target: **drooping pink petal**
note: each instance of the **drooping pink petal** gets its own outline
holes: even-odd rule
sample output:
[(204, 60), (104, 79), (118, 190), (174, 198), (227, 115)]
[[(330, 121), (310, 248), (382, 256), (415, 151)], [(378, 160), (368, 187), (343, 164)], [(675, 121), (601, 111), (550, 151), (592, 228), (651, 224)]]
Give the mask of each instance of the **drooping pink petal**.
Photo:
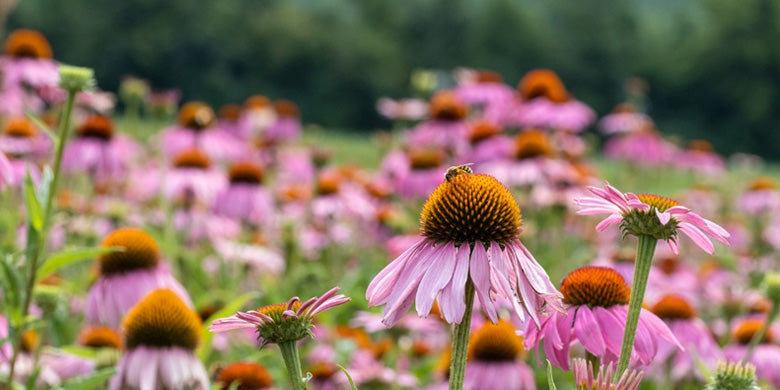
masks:
[[(451, 323), (460, 321), (463, 317), (465, 312), (465, 287), (470, 269), (470, 247), (465, 244), (458, 247), (454, 260), (455, 266), (452, 277), (447, 285), (442, 292), (439, 298), (439, 304), (442, 314), (447, 322)], [(492, 320), (495, 322), (494, 318), (496, 315), (495, 310), (492, 305), (487, 308), (492, 310), (493, 316)], [(489, 318), (491, 312), (487, 311)]]
[(436, 252), (436, 256), (428, 260), (431, 263), (421, 281), (416, 294), (416, 307), (418, 316), (424, 316), (429, 313), (438, 294), (447, 284), (451, 280), (455, 265), (455, 261), (457, 248), (443, 245), (440, 250)]
[(583, 305), (576, 311), (573, 330), (575, 335), (586, 350), (596, 356), (603, 356), (606, 346), (602, 330), (592, 311), (587, 305)]

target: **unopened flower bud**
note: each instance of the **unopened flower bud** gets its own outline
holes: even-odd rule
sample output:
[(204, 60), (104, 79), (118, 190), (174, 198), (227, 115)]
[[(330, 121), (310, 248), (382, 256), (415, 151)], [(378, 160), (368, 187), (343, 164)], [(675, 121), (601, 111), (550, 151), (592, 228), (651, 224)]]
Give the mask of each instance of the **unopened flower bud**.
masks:
[(750, 364), (746, 364), (730, 362), (728, 363), (719, 363), (716, 372), (712, 375), (708, 384), (705, 390), (757, 390), (761, 389), (757, 385), (755, 374), (755, 367)]
[(94, 75), (94, 71), (90, 68), (80, 67), (65, 65), (60, 65), (59, 69), (60, 77), (60, 87), (69, 92), (78, 92), (92, 88), (95, 84)]

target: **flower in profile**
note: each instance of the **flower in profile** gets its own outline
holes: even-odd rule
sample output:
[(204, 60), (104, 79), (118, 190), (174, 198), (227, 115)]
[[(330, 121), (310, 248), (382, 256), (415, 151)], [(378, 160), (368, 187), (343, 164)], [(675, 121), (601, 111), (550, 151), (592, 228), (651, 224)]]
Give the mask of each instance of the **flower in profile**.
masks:
[(692, 376), (696, 371), (693, 353), (707, 365), (711, 367), (722, 358), (722, 353), (707, 326), (701, 319), (697, 317), (696, 311), (686, 299), (681, 296), (671, 294), (663, 297), (650, 308), (651, 312), (666, 322), (672, 332), (682, 345), (686, 348), (685, 352), (677, 351), (672, 344), (660, 344), (658, 355), (661, 362), (671, 358), (672, 363), (670, 375), (677, 380)]
[(596, 231), (602, 231), (611, 225), (619, 225), (624, 235), (649, 236), (657, 240), (665, 240), (674, 254), (679, 254), (678, 237), (680, 232), (686, 235), (698, 246), (711, 255), (714, 251), (713, 244), (706, 234), (727, 245), (730, 234), (723, 228), (711, 221), (703, 218), (689, 209), (668, 198), (651, 194), (643, 194), (623, 193), (606, 183), (604, 188), (588, 187), (589, 191), (596, 196), (583, 197), (575, 200), (580, 209), (577, 213), (581, 215), (611, 214), (596, 226)]
[(124, 341), (127, 349), (117, 366), (117, 373), (109, 382), (109, 390), (137, 389), (142, 390), (165, 389), (190, 389), (205, 390), (209, 388), (208, 376), (203, 365), (195, 355), (194, 351), (199, 341), (201, 325), (199, 316), (181, 300), (176, 293), (167, 289), (158, 289), (149, 294), (130, 311), (124, 321)]
[(226, 161), (235, 160), (246, 153), (246, 145), (238, 140), (228, 129), (223, 129), (215, 126), (217, 119), (216, 114), (210, 106), (202, 102), (188, 102), (181, 107), (178, 116), (178, 123), (161, 131), (163, 153), (169, 157), (175, 157), (181, 153), (194, 148), (202, 150), (212, 159), (219, 161)]
[(250, 161), (242, 161), (231, 165), (228, 173), (229, 185), (217, 195), (214, 201), (213, 209), (216, 214), (221, 215), (240, 221), (262, 226), (271, 221), (274, 209), (273, 198), (268, 190), (262, 185), (266, 175), (265, 171), (260, 165)]
[(780, 190), (777, 181), (771, 177), (761, 176), (752, 180), (747, 189), (737, 198), (736, 203), (737, 207), (746, 214), (756, 217), (769, 214), (780, 212)]
[(495, 324), (488, 321), (471, 333), (468, 349), (468, 362), (465, 375), (464, 389), (497, 390), (505, 389), (532, 390), (536, 389), (533, 371), (521, 359), (524, 353), (523, 344), (523, 339), (515, 333), (515, 328), (508, 321), (500, 320)]
[(571, 97), (563, 83), (554, 71), (547, 69), (534, 69), (526, 74), (519, 83), (518, 89), (522, 99), (528, 101), (539, 97), (543, 97), (552, 102), (557, 103), (562, 103), (568, 101)]
[(272, 388), (273, 384), (273, 380), (270, 374), (266, 368), (259, 364), (251, 362), (237, 362), (224, 367), (219, 373), (217, 381), (220, 385), (222, 390), (268, 390)]
[(578, 390), (636, 390), (640, 384), (644, 374), (641, 371), (631, 370), (624, 372), (617, 381), (614, 381), (615, 367), (613, 364), (603, 365), (599, 365), (597, 373), (594, 369), (592, 362), (577, 358), (572, 361), (576, 388)]
[(368, 286), (366, 296), (370, 306), (386, 305), (383, 314), (385, 325), (392, 326), (405, 314), (416, 300), (417, 315), (427, 316), (436, 300), (447, 323), (460, 323), (466, 311), (465, 293), (468, 280), (472, 282), (481, 307), (494, 323), (498, 320), (494, 298), (503, 297), (510, 301), (517, 316), (524, 321), (529, 317), (538, 324), (538, 313), (547, 307), (560, 308), (561, 295), (553, 286), (546, 273), (520, 241), (521, 219), (520, 209), (508, 189), (492, 176), (472, 173), (468, 166), (452, 167), (439, 187), (432, 193), (423, 207), (420, 224), (423, 237), (379, 273)]
[(99, 349), (103, 348), (120, 349), (122, 345), (121, 335), (114, 329), (102, 326), (95, 326), (84, 329), (79, 336), (79, 343), (86, 347)]
[(292, 141), (300, 137), (301, 131), (301, 127), (300, 110), (297, 104), (292, 101), (283, 99), (273, 102), (273, 106), (276, 113), (276, 117), (274, 121), (263, 134), (263, 141), (268, 144), (274, 144), (287, 141)]
[(201, 203), (207, 205), (211, 205), (219, 192), (227, 186), (227, 180), (224, 174), (212, 166), (212, 162), (206, 153), (198, 149), (189, 149), (178, 154), (173, 162), (173, 166), (168, 172), (162, 185), (162, 192), (164, 196), (170, 199), (180, 200), (187, 209), (194, 204)]
[(2, 134), (0, 134), (0, 150), (9, 156), (14, 157), (34, 160), (45, 156), (50, 151), (51, 143), (47, 137), (28, 119), (19, 115), (18, 117), (12, 117), (6, 120)]
[[(765, 380), (776, 387), (780, 387), (780, 347), (776, 343), (776, 329), (770, 326), (756, 345), (748, 362), (755, 367), (756, 377), (760, 380)], [(732, 336), (734, 343), (724, 347), (724, 354), (727, 361), (742, 361), (748, 353), (751, 341), (765, 325), (766, 321), (764, 318), (757, 316), (752, 316), (738, 320), (733, 328)]]
[(611, 113), (602, 118), (599, 122), (599, 127), (603, 133), (609, 135), (621, 133), (630, 133), (637, 132), (652, 126), (652, 121), (647, 115), (640, 113), (634, 105), (630, 103), (621, 103), (615, 107)]
[(315, 316), (329, 309), (347, 302), (352, 299), (341, 294), (335, 295), (341, 288), (335, 287), (319, 297), (313, 297), (303, 303), (298, 297), (291, 298), (287, 303), (273, 304), (248, 312), (239, 312), (232, 316), (214, 320), (209, 328), (213, 333), (245, 328), (255, 328), (263, 346), (270, 343), (278, 344), (291, 341), (297, 341), (308, 336), (313, 336), (311, 332), (312, 322)]
[(88, 293), (85, 314), (88, 323), (95, 325), (103, 325), (116, 329), (120, 326), (122, 319), (129, 310), (154, 289), (166, 288), (176, 293), (183, 302), (192, 305), (188, 293), (170, 273), (162, 261), (157, 243), (151, 236), (142, 230), (133, 228), (121, 228), (114, 231), (103, 240), (101, 247), (122, 247), (122, 251), (106, 253), (98, 257), (100, 276)]
[[(547, 358), (555, 366), (569, 370), (569, 348), (572, 343), (579, 342), (587, 352), (606, 362), (615, 362), (621, 351), (622, 332), (626, 326), (629, 297), (631, 292), (623, 277), (611, 268), (587, 266), (577, 269), (568, 275), (563, 281), (560, 289), (566, 306), (566, 313), (552, 312), (541, 320), (541, 329), (527, 324), (523, 332), (524, 344), (527, 349), (538, 347), (541, 341)], [(634, 351), (630, 360), (647, 366), (655, 358), (661, 338), (677, 348), (683, 348), (664, 322), (647, 310), (641, 309), (638, 326), (638, 336), (634, 342)]]
[(62, 162), (64, 171), (69, 172), (87, 173), (100, 183), (111, 180), (117, 180), (124, 176), (131, 159), (139, 150), (139, 146), (132, 141), (116, 133), (113, 122), (109, 117), (101, 115), (93, 115), (86, 118), (76, 132), (76, 137), (68, 142), (65, 148)]
[(51, 94), (57, 89), (59, 74), (56, 62), (52, 58), (52, 50), (46, 38), (38, 31), (27, 29), (17, 29), (6, 38), (0, 58), (0, 72), (3, 76), (2, 88), (0, 88), (0, 112), (11, 115), (23, 115), (27, 111), (37, 112), (43, 109), (45, 104), (44, 95)]

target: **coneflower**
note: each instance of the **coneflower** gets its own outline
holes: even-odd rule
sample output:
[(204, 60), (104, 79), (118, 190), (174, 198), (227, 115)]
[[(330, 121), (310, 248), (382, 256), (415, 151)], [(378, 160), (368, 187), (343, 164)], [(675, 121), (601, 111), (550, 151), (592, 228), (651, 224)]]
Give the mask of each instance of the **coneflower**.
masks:
[(222, 390), (270, 390), (273, 385), (273, 380), (268, 371), (265, 367), (259, 364), (251, 362), (239, 362), (228, 365), (220, 370), (217, 381), (220, 385)]
[(181, 300), (172, 290), (160, 289), (152, 292), (132, 309), (125, 318), (123, 326), (125, 335), (124, 342), (127, 349), (117, 367), (117, 373), (109, 382), (109, 390), (123, 390), (188, 389), (207, 390), (209, 386), (208, 376), (203, 365), (195, 355), (194, 351), (199, 342), (201, 325), (198, 315)]

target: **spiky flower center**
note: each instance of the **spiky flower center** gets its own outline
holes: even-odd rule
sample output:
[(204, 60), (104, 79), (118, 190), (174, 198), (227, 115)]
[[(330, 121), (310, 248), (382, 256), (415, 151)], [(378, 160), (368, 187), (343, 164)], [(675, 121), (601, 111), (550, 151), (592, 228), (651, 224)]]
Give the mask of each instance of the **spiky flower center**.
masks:
[(322, 195), (330, 195), (338, 193), (341, 181), (341, 177), (335, 172), (324, 172), (319, 175), (316, 185), (317, 194)]
[(92, 115), (86, 119), (86, 120), (78, 130), (78, 136), (85, 138), (92, 138), (104, 141), (108, 141), (112, 138), (114, 129), (111, 119), (102, 115)]
[(25, 352), (30, 353), (34, 352), (37, 347), (39, 343), (40, 338), (38, 333), (34, 330), (31, 329), (24, 332), (22, 337), (21, 350)]
[(552, 102), (559, 103), (569, 100), (570, 96), (560, 79), (555, 72), (547, 69), (537, 69), (529, 72), (524, 76), (519, 85), (520, 96), (525, 100), (530, 100), (539, 97), (544, 97)]
[(201, 321), (197, 314), (191, 309), (173, 292), (167, 289), (158, 289), (149, 294), (129, 311), (124, 321), (125, 343), (128, 349), (132, 349), (138, 346), (165, 347), (175, 346), (190, 350), (194, 350), (197, 346), (200, 335)]
[(667, 275), (671, 275), (675, 273), (680, 267), (680, 263), (678, 259), (674, 258), (664, 258), (658, 262), (658, 267), (663, 273)]
[(507, 362), (516, 360), (524, 350), (522, 343), (524, 339), (516, 334), (514, 326), (508, 322), (500, 319), (498, 323), (487, 322), (471, 334), (468, 349), (468, 359), (473, 360), (487, 362)]
[(179, 153), (174, 160), (174, 165), (176, 168), (191, 169), (198, 169), (205, 170), (209, 168), (211, 164), (211, 162), (208, 156), (202, 152), (196, 149), (192, 149)]
[(470, 143), (473, 145), (479, 144), (479, 143), (492, 137), (498, 134), (499, 132), (498, 128), (490, 122), (485, 120), (480, 120), (472, 125), (472, 130), (470, 134)]
[(257, 185), (261, 184), (264, 178), (264, 172), (262, 168), (256, 164), (249, 162), (239, 162), (231, 166), (229, 173), (229, 179), (231, 184), (250, 184)]
[(775, 190), (777, 190), (778, 186), (777, 181), (772, 178), (764, 176), (762, 176), (754, 179), (751, 183), (749, 187), (750, 191)]
[(219, 114), (219, 118), (226, 121), (236, 123), (240, 118), (242, 109), (240, 105), (234, 104), (226, 104), (221, 106), (218, 112)]
[(123, 273), (137, 270), (154, 268), (159, 262), (160, 254), (158, 246), (155, 240), (147, 233), (142, 230), (133, 228), (122, 228), (114, 231), (107, 236), (100, 245), (103, 247), (120, 247), (124, 250), (104, 254), (98, 257), (100, 268), (101, 275), (109, 275)]
[(573, 306), (584, 305), (591, 307), (608, 307), (616, 305), (627, 305), (629, 300), (630, 292), (630, 288), (621, 275), (611, 268), (590, 266), (580, 268), (569, 274), (563, 281), (560, 290), (564, 297), (563, 302)]
[(425, 170), (440, 167), (444, 162), (446, 158), (444, 152), (438, 149), (425, 148), (421, 149), (413, 149), (406, 152), (409, 159), (411, 168), (413, 170)]
[(494, 71), (488, 70), (479, 70), (476, 75), (476, 79), (477, 83), (503, 83), (503, 76), (499, 73)]
[[(274, 322), (268, 322), (257, 328), (258, 337), (262, 339), (263, 346), (270, 343), (278, 344), (289, 341), (297, 341), (311, 335), (310, 330), (312, 326), (310, 317), (304, 316), (289, 316), (285, 318), (284, 313), (287, 309), (288, 303), (281, 303), (261, 307), (255, 311), (264, 314), (272, 319)], [(301, 302), (295, 302), (290, 309), (295, 313), (301, 306)]]
[(308, 367), (306, 371), (311, 373), (314, 379), (325, 380), (330, 378), (336, 373), (337, 367), (333, 364), (329, 362), (321, 361), (317, 361)]
[[(273, 387), (273, 380), (270, 374), (265, 367), (259, 364), (251, 362), (238, 362), (227, 366), (220, 371), (218, 380), (223, 390), (231, 389), (236, 390), (255, 390)], [(231, 385), (237, 385), (237, 387), (231, 387)]]
[(666, 295), (659, 300), (651, 309), (652, 312), (662, 319), (675, 320), (681, 320), (692, 319), (696, 317), (696, 311), (687, 300), (680, 296), (676, 295)]
[(249, 109), (259, 109), (269, 107), (271, 103), (270, 99), (265, 96), (261, 95), (254, 95), (247, 98), (244, 103), (244, 106)]
[(639, 194), (637, 196), (640, 201), (650, 206), (657, 209), (662, 212), (679, 205), (679, 203), (672, 199), (665, 197), (657, 195), (651, 194)]
[[(749, 344), (755, 334), (756, 334), (765, 326), (765, 320), (756, 318), (750, 318), (742, 321), (736, 328), (733, 333), (734, 339), (741, 344), (745, 345)], [(764, 336), (760, 341), (760, 343), (772, 343), (775, 339), (771, 328), (767, 330)]]
[(542, 156), (549, 157), (553, 155), (553, 148), (547, 134), (543, 131), (536, 129), (529, 129), (518, 134), (515, 140), (515, 157), (519, 160), (533, 158)]
[(298, 106), (293, 102), (289, 100), (278, 100), (273, 103), (276, 112), (278, 116), (283, 117), (287, 117), (296, 118), (300, 116), (300, 110)]
[(31, 58), (35, 59), (48, 58), (52, 58), (52, 50), (46, 38), (38, 31), (26, 29), (18, 29), (9, 35), (4, 44), (3, 53), (6, 55), (21, 58)]
[(178, 121), (181, 126), (194, 130), (202, 130), (211, 126), (216, 120), (216, 116), (212, 108), (204, 102), (188, 102), (181, 107), (178, 116)]
[(637, 113), (638, 111), (635, 105), (634, 105), (630, 103), (622, 103), (617, 105), (613, 108), (612, 113)]
[(92, 348), (106, 348), (119, 349), (121, 345), (121, 339), (119, 333), (112, 329), (107, 327), (93, 327), (85, 330), (80, 337), (82, 345)]
[(19, 138), (34, 138), (37, 133), (30, 121), (25, 118), (21, 117), (16, 117), (8, 120), (5, 127), (5, 134), (10, 137)]
[(433, 118), (440, 120), (444, 120), (455, 121), (463, 119), (466, 115), (466, 105), (451, 91), (439, 91), (430, 99), (430, 111)]
[(662, 224), (655, 211), (664, 212), (671, 208), (679, 205), (677, 202), (669, 198), (652, 194), (641, 194), (637, 196), (639, 201), (651, 207), (648, 211), (633, 209), (625, 215), (620, 225), (623, 235), (631, 235), (638, 236), (642, 235), (649, 236), (658, 240), (676, 240), (679, 223), (675, 217), (671, 218), (666, 225)]
[(479, 241), (485, 244), (491, 242), (505, 243), (518, 237), (521, 227), (521, 216), (520, 209), (508, 189), (493, 177), (481, 174), (460, 173), (440, 184), (429, 197), (422, 209), (420, 222), (422, 234), (433, 241), (440, 242), (467, 243), (472, 244)]

